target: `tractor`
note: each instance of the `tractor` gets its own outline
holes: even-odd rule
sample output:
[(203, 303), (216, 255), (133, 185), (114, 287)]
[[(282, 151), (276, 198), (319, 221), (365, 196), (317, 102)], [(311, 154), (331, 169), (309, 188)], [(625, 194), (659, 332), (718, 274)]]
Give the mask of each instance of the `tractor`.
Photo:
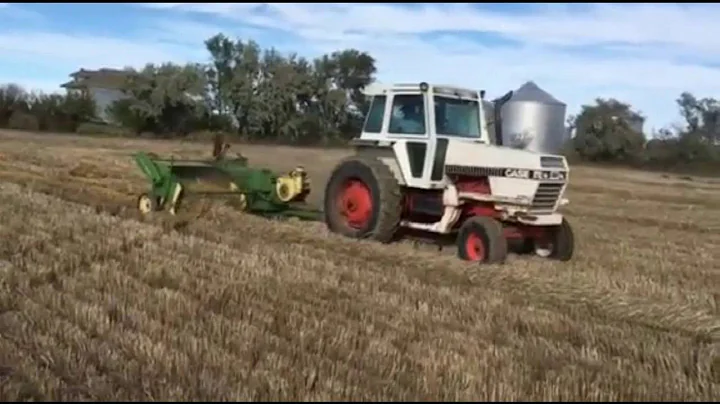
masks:
[(510, 245), (517, 245), (526, 252), (561, 261), (571, 260), (574, 249), (574, 236), (570, 223), (557, 209), (570, 202), (564, 197), (569, 177), (569, 169), (565, 157), (503, 147), (500, 110), (512, 93), (495, 101), (495, 144), (491, 142), (483, 107), (484, 92), (423, 82), (418, 84), (370, 84), (364, 91), (370, 103), (361, 135), (351, 142), (356, 152), (336, 165), (325, 187), (323, 212), (325, 224), (331, 232), (358, 239), (369, 239), (384, 243), (392, 242), (408, 231), (417, 231), (437, 237), (444, 236), (454, 237), (459, 258), (489, 264), (505, 262)]

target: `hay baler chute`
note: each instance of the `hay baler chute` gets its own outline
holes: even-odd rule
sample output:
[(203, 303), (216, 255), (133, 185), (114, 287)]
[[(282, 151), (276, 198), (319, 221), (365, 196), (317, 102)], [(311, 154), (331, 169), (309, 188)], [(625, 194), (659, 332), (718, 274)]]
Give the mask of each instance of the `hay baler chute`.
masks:
[(265, 216), (285, 216), (308, 220), (317, 220), (320, 216), (318, 211), (302, 206), (310, 190), (308, 178), (301, 166), (282, 176), (266, 169), (250, 167), (246, 158), (240, 156), (233, 159), (226, 159), (216, 155), (213, 160), (192, 160), (162, 159), (145, 152), (138, 152), (133, 156), (136, 163), (150, 183), (150, 190), (138, 197), (137, 206), (141, 214), (148, 214), (154, 211), (166, 210), (175, 215), (180, 203), (188, 196), (202, 196), (212, 198), (225, 198), (233, 200), (242, 211)]

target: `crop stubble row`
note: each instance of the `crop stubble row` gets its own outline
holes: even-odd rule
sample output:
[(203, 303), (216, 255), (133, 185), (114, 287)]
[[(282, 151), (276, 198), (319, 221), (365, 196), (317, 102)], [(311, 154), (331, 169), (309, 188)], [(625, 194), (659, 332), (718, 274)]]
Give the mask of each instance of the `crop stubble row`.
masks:
[[(0, 393), (3, 398), (124, 399), (533, 399), (611, 400), (616, 399), (714, 399), (718, 398), (717, 351), (718, 315), (711, 302), (716, 272), (706, 266), (714, 261), (712, 236), (692, 240), (687, 229), (670, 230), (682, 236), (657, 257), (679, 268), (643, 269), (640, 260), (648, 260), (664, 241), (648, 237), (649, 229), (631, 227), (615, 241), (606, 233), (622, 227), (591, 219), (577, 226), (581, 239), (598, 243), (598, 250), (582, 250), (578, 260), (565, 268), (541, 260), (519, 259), (504, 267), (477, 268), (402, 245), (389, 247), (338, 239), (313, 226), (310, 232), (297, 223), (270, 223), (216, 206), (191, 223), (134, 220), (122, 199), (143, 184), (133, 177), (127, 191), (107, 190), (99, 180), (58, 181), (56, 177), (20, 179), (14, 160), (5, 158), (2, 178), (84, 203), (99, 203), (107, 213), (5, 184), (0, 187), (2, 236), (21, 241), (4, 247), (1, 258), (11, 263), (4, 273), (0, 323), (4, 331), (0, 340)], [(58, 157), (53, 175), (66, 176), (73, 164)], [(625, 244), (624, 236), (637, 239), (639, 246)], [(246, 234), (262, 234), (258, 239), (248, 239)], [(709, 250), (706, 256), (689, 253)]]

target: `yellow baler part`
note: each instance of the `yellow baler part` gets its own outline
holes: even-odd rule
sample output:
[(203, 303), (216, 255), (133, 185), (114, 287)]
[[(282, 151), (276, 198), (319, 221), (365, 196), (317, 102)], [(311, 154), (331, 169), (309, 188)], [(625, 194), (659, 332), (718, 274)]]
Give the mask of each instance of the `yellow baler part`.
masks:
[(306, 194), (309, 190), (309, 186), (306, 177), (306, 172), (300, 166), (287, 175), (278, 177), (276, 181), (276, 193), (279, 200), (287, 203), (295, 200), (300, 196)]

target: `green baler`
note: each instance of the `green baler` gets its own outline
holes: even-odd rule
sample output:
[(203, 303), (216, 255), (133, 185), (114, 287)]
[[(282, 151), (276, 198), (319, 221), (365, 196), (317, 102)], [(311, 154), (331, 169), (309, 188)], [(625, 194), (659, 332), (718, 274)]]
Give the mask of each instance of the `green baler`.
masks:
[(133, 155), (135, 162), (150, 182), (150, 190), (137, 198), (137, 206), (142, 215), (161, 210), (168, 210), (171, 214), (175, 214), (181, 201), (186, 194), (234, 198), (242, 210), (254, 214), (270, 216), (288, 216), (311, 220), (319, 219), (319, 212), (302, 205), (310, 191), (307, 175), (301, 166), (284, 175), (279, 175), (269, 170), (249, 167), (247, 159), (241, 156), (233, 159), (224, 159), (216, 146), (213, 160), (188, 160), (162, 159), (149, 153), (139, 152)]

